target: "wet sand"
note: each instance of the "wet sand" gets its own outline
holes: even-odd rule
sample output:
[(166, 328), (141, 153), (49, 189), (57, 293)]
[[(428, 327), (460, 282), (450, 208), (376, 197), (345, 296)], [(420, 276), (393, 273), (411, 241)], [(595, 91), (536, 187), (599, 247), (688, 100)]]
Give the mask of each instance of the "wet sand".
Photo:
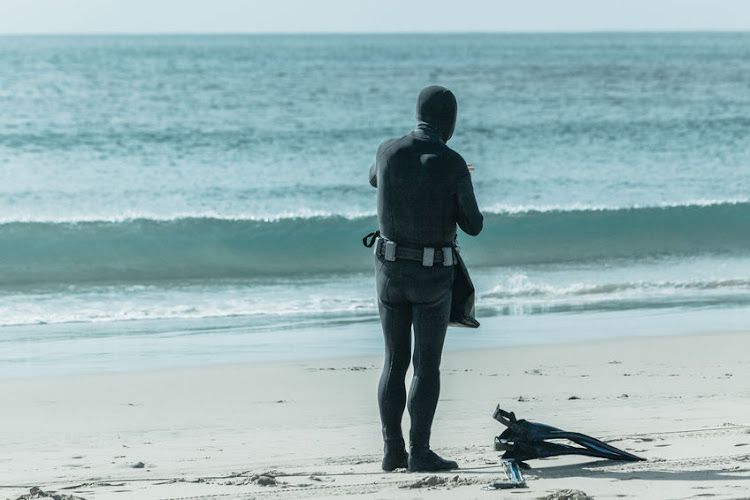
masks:
[[(737, 499), (750, 497), (750, 333), (715, 333), (695, 335), (607, 340), (583, 343), (447, 352), (443, 361), (441, 398), (433, 431), (433, 449), (458, 461), (462, 469), (443, 474), (380, 471), (381, 446), (375, 393), (381, 358), (317, 360), (281, 363), (212, 366), (146, 372), (64, 376), (0, 380), (0, 444), (0, 498), (17, 499), (33, 487), (86, 499), (267, 498), (333, 497), (390, 498), (566, 498), (559, 490), (579, 490), (594, 498), (675, 499), (692, 498)], [(502, 477), (499, 453), (493, 450), (493, 439), (505, 428), (490, 417), (497, 404), (519, 417), (587, 434), (648, 459), (644, 462), (620, 463), (582, 457), (563, 457), (528, 461), (532, 468), (524, 472), (528, 488), (487, 492), (480, 487)]]

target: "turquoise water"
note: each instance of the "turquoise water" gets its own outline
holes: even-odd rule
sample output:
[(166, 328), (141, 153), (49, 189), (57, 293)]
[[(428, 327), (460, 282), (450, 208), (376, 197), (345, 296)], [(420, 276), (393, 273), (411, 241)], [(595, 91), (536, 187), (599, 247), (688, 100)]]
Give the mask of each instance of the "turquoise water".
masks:
[[(676, 33), (670, 34), (279, 36), (70, 36), (0, 37), (0, 345), (0, 373), (25, 366), (33, 373), (43, 369), (50, 337), (66, 345), (51, 364), (61, 369), (107, 367), (119, 355), (118, 369), (195, 362), (211, 343), (224, 338), (207, 361), (226, 362), (239, 344), (271, 358), (275, 348), (304, 358), (318, 351), (346, 355), (359, 340), (379, 353), (379, 333), (371, 272), (373, 255), (359, 242), (375, 225), (375, 192), (366, 181), (378, 143), (413, 128), (416, 93), (427, 84), (451, 87), (459, 100), (459, 121), (451, 145), (476, 167), (473, 184), (487, 224), (479, 238), (460, 238), (477, 287), (477, 313), (501, 329), (505, 324), (545, 340), (544, 329), (572, 316), (577, 331), (605, 317), (669, 314), (678, 323), (690, 314), (735, 318), (740, 327), (750, 315), (750, 239), (750, 34)], [(93, 358), (82, 351), (90, 331), (105, 339)], [(189, 349), (177, 338), (194, 329), (205, 331)], [(336, 328), (348, 333), (346, 342), (321, 342)], [(153, 348), (158, 338), (169, 353)]]

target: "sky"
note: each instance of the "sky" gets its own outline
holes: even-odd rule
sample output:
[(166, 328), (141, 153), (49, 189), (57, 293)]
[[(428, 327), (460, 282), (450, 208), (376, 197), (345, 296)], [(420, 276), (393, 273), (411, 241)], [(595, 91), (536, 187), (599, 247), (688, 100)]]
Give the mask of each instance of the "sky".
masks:
[(717, 30), (750, 31), (750, 0), (423, 0), (0, 0), (0, 34), (47, 33), (280, 33), (433, 32), (540, 32)]

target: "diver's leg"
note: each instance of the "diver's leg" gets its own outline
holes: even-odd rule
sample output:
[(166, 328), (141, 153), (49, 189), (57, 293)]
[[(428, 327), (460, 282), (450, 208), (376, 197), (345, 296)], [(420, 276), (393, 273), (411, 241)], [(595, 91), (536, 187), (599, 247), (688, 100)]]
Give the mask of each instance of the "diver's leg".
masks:
[(450, 314), (451, 298), (451, 288), (442, 286), (438, 289), (442, 291), (433, 302), (414, 305), (414, 327), (415, 345), (413, 358), (414, 374), (409, 394), (408, 407), (411, 419), (409, 469), (417, 471), (432, 471), (453, 469), (458, 467), (456, 462), (444, 460), (429, 449), (431, 428), (440, 392), (440, 362)]
[(413, 357), (414, 373), (410, 390), (408, 405), (411, 418), (411, 428), (410, 437), (413, 444), (429, 444), (430, 431), (440, 392), (440, 373), (439, 369), (448, 320), (450, 301), (444, 299), (432, 304), (420, 304), (414, 306), (414, 327), (415, 344)]
[(411, 340), (412, 306), (407, 302), (389, 302), (388, 285), (389, 281), (384, 274), (378, 273), (378, 303), (385, 344), (385, 361), (378, 388), (378, 399), (384, 443), (384, 457), (382, 465), (384, 471), (407, 467), (407, 455), (401, 427), (402, 416), (406, 405), (406, 397), (405, 378), (409, 365), (411, 354)]

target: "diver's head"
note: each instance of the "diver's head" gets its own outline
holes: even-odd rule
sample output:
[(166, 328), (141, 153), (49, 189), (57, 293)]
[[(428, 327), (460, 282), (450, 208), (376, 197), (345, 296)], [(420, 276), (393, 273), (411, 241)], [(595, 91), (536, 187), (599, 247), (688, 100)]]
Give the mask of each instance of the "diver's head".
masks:
[(455, 128), (457, 111), (457, 102), (453, 93), (449, 90), (441, 86), (430, 86), (425, 88), (420, 92), (417, 103), (417, 120), (425, 122), (436, 128), (440, 134), (443, 140), (447, 142), (452, 136)]

